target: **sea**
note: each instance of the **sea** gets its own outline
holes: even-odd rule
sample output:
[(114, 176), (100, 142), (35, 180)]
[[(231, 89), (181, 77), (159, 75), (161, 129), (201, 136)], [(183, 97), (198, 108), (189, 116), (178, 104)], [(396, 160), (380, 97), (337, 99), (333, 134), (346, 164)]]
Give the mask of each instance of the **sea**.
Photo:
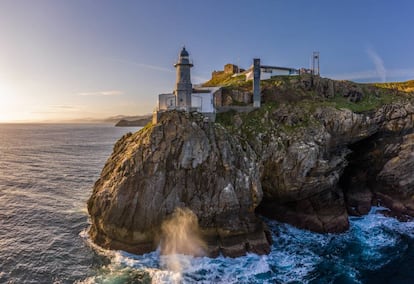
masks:
[(350, 230), (342, 234), (320, 234), (298, 229), (289, 225), (265, 219), (272, 232), (273, 242), (271, 254), (262, 256), (251, 254), (237, 258), (229, 258), (221, 256), (217, 258), (193, 257), (183, 255), (175, 256), (180, 262), (179, 269), (170, 270), (166, 264), (166, 256), (161, 256), (158, 250), (144, 255), (134, 255), (126, 252), (105, 250), (94, 245), (88, 237), (87, 231), (90, 224), (86, 207), (87, 200), (106, 160), (111, 153), (115, 142), (125, 133), (137, 131), (139, 128), (116, 128), (111, 125), (59, 124), (0, 124), (0, 283), (205, 283), (414, 283), (414, 222), (401, 222), (378, 213), (382, 208), (374, 207), (367, 216), (350, 218)]

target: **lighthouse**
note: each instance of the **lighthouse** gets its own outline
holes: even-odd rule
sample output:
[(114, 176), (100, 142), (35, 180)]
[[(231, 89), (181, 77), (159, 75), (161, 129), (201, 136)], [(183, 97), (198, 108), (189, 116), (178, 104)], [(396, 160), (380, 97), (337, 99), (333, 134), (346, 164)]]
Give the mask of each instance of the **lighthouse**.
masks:
[(190, 61), (188, 51), (183, 47), (178, 56), (178, 61), (173, 65), (176, 69), (176, 81), (174, 90), (172, 92), (168, 93), (159, 94), (157, 105), (153, 113), (153, 124), (158, 123), (162, 115), (167, 112), (176, 110), (190, 112), (197, 112), (202, 114), (206, 121), (215, 121), (216, 117), (215, 101), (221, 101), (221, 87), (202, 87), (196, 86), (194, 89), (191, 80), (190, 70), (193, 65)]
[(174, 66), (176, 69), (176, 84), (174, 92), (176, 99), (176, 108), (188, 111), (191, 107), (192, 83), (191, 84), (190, 68), (194, 66), (189, 59), (189, 54), (184, 46), (179, 55), (178, 61)]

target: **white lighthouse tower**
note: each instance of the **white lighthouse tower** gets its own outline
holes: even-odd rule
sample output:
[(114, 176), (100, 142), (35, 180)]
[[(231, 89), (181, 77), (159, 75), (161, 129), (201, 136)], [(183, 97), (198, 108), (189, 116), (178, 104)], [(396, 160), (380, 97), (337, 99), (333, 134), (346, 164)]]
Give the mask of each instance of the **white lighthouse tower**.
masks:
[(176, 84), (174, 92), (176, 99), (176, 108), (188, 111), (191, 107), (192, 83), (191, 84), (190, 68), (194, 66), (189, 59), (189, 54), (184, 46), (179, 55), (178, 62), (174, 66), (176, 69)]
[(215, 106), (216, 98), (219, 97), (221, 102), (221, 87), (199, 87), (193, 88), (190, 71), (193, 66), (189, 58), (189, 54), (184, 46), (179, 54), (178, 61), (173, 65), (176, 69), (176, 82), (175, 87), (172, 93), (167, 93), (159, 94), (156, 108), (153, 114), (153, 124), (157, 124), (163, 114), (169, 111), (178, 110), (190, 112), (197, 112), (203, 114), (206, 120), (214, 122), (216, 117), (216, 110)]

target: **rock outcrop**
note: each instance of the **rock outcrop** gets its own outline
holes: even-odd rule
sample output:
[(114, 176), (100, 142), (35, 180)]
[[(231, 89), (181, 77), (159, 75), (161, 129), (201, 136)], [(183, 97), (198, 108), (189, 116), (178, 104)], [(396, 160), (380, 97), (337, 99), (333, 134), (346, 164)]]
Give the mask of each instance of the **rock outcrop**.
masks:
[(307, 109), (297, 104), (285, 104), (275, 108), (265, 108), (247, 115), (239, 114), (232, 120), (240, 126), (232, 130), (246, 140), (259, 156), (262, 166), (261, 179), (264, 197), (257, 211), (266, 216), (304, 228), (319, 232), (343, 232), (349, 228), (348, 215), (360, 215), (368, 213), (372, 204), (382, 204), (391, 209), (398, 215), (409, 215), (414, 216), (412, 199), (414, 195), (412, 134), (414, 127), (414, 106), (408, 102), (404, 104), (398, 103), (387, 105), (369, 113), (356, 113), (349, 110), (318, 106)]
[[(314, 231), (338, 233), (349, 229), (348, 215), (366, 215), (375, 203), (391, 209), (385, 213), (406, 220), (414, 216), (414, 108), (412, 94), (387, 95), (388, 90), (371, 86), (307, 76), (266, 81), (262, 92), (263, 106), (259, 109), (244, 113), (234, 111), (218, 115), (216, 123), (206, 123), (200, 115), (177, 112), (166, 112), (157, 125), (149, 126), (136, 133), (127, 135), (117, 142), (112, 155), (107, 162), (88, 202), (92, 223), (90, 234), (93, 240), (103, 247), (141, 253), (156, 249), (162, 239), (162, 224), (172, 216), (177, 207), (189, 210), (196, 216), (202, 240), (206, 242), (208, 255), (215, 256), (221, 253), (228, 256), (237, 256), (249, 252), (264, 254), (269, 251), (270, 238), (267, 229), (256, 213)], [(248, 101), (249, 92), (243, 84), (240, 91), (229, 89), (227, 94), (231, 100), (244, 103)]]
[(256, 216), (254, 211), (263, 198), (260, 180), (260, 166), (255, 152), (247, 145), (242, 144), (224, 128), (218, 124), (206, 123), (200, 115), (177, 112), (168, 112), (161, 119), (160, 123), (124, 137), (116, 143), (113, 153), (107, 162), (88, 202), (92, 223), (90, 235), (97, 244), (107, 248), (124, 250), (135, 253), (145, 253), (156, 249), (161, 238), (161, 225), (178, 208), (187, 208), (197, 216), (202, 238), (207, 243), (208, 255), (215, 256), (220, 253), (230, 256), (236, 256), (251, 252), (263, 254), (269, 252), (269, 240), (266, 227), (262, 221)]
[[(366, 197), (370, 196), (373, 203), (382, 205), (392, 210), (385, 213), (395, 216), (402, 220), (411, 219), (414, 215), (414, 137), (414, 109), (412, 104), (393, 104), (380, 109), (376, 114), (380, 126), (378, 132), (374, 135), (365, 140), (363, 140), (352, 147), (354, 151), (351, 164), (353, 168), (346, 173), (346, 177), (351, 177), (351, 181), (346, 188), (348, 188), (347, 196), (350, 201), (350, 206), (356, 215), (365, 214), (369, 208), (369, 200), (363, 201), (360, 197), (364, 195)], [(360, 210), (361, 206), (366, 209)]]
[(397, 154), (391, 158), (386, 160), (385, 164), (377, 175), (375, 186), (375, 191), (376, 199), (378, 202), (391, 210), (391, 214), (403, 220), (412, 219), (414, 216), (414, 133), (410, 133), (402, 137), (402, 143), (395, 145), (399, 148), (396, 151)]

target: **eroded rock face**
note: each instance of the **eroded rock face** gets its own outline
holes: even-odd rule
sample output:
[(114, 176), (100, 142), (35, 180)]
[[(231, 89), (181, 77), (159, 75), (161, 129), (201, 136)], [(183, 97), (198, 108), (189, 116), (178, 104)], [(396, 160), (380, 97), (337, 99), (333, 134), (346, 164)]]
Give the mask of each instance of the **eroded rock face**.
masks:
[[(299, 110), (289, 106), (282, 106), (271, 113), (264, 113), (265, 127), (255, 134), (249, 133), (250, 137), (249, 142), (260, 158), (263, 166), (261, 178), (264, 197), (257, 211), (265, 216), (318, 232), (343, 232), (349, 228), (348, 215), (363, 215), (370, 211), (372, 203), (381, 203), (399, 214), (407, 214), (413, 216), (414, 177), (412, 136), (404, 134), (413, 132), (414, 122), (414, 111), (410, 103), (387, 105), (371, 113), (358, 114), (346, 109), (322, 107), (312, 112), (307, 122)], [(293, 129), (286, 128), (302, 123), (306, 122), (306, 126)], [(242, 125), (238, 135), (244, 136), (247, 128)]]
[[(266, 147), (261, 144), (263, 166), (262, 179), (262, 185), (264, 192), (264, 198), (258, 210), (263, 215), (307, 229), (319, 232), (343, 232), (349, 228), (348, 216), (342, 191), (338, 186), (339, 179), (348, 163), (346, 156), (351, 152), (345, 145), (357, 135), (362, 135), (356, 131), (354, 136), (352, 121), (357, 119), (352, 112), (329, 109), (315, 111), (315, 116), (320, 122), (294, 133), (286, 134), (286, 130), (282, 134), (270, 136), (270, 140)], [(336, 120), (342, 116), (342, 123)], [(278, 144), (279, 139), (280, 148), (273, 146)]]
[(251, 104), (253, 95), (251, 91), (233, 89), (229, 90), (227, 89), (223, 89), (222, 98), (222, 106), (227, 106), (236, 104), (240, 104), (244, 105)]
[(267, 229), (261, 220), (256, 217), (254, 211), (262, 199), (262, 190), (260, 180), (260, 166), (255, 152), (247, 145), (243, 145), (224, 128), (216, 124), (205, 123), (201, 116), (178, 112), (170, 112), (162, 117), (159, 124), (125, 136), (115, 144), (113, 153), (107, 162), (88, 202), (88, 208), (92, 222), (90, 235), (97, 244), (107, 248), (124, 250), (135, 253), (144, 253), (156, 249), (159, 243), (162, 223), (178, 208), (189, 208), (198, 218), (202, 237), (208, 244), (208, 255), (216, 255), (220, 252), (229, 256), (243, 255), (248, 251), (262, 254), (269, 252), (269, 240), (266, 236)]

